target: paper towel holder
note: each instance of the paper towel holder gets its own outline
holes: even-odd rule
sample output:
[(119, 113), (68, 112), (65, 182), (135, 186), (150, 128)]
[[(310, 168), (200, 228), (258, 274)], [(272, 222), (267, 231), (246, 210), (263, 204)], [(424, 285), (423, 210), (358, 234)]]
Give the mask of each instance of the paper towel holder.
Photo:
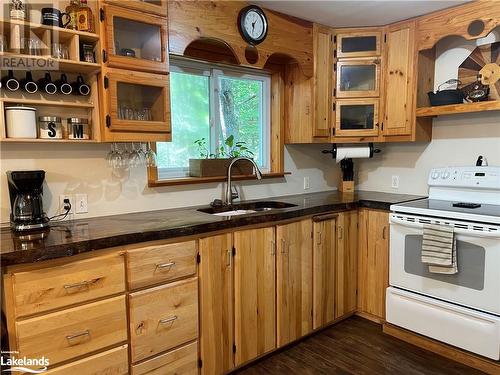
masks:
[[(343, 193), (354, 193), (354, 163), (352, 158), (345, 158), (340, 161), (341, 168), (342, 172), (342, 179), (339, 183), (339, 191)], [(322, 153), (327, 154), (332, 154), (332, 158), (335, 159), (337, 158), (338, 146), (334, 143), (331, 150), (323, 150)], [(375, 149), (373, 143), (368, 143), (369, 151), (369, 158), (371, 158), (377, 153), (381, 153), (380, 149)]]

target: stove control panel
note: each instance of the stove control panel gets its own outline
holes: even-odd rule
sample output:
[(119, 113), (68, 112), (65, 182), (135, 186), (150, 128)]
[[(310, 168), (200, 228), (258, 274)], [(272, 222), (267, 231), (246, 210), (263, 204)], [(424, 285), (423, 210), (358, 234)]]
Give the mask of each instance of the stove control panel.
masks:
[(500, 189), (500, 167), (486, 166), (488, 167), (474, 167), (456, 167), (436, 168), (432, 169), (429, 175), (428, 184), (431, 187), (454, 187), (458, 188), (463, 187), (468, 188), (491, 189)]

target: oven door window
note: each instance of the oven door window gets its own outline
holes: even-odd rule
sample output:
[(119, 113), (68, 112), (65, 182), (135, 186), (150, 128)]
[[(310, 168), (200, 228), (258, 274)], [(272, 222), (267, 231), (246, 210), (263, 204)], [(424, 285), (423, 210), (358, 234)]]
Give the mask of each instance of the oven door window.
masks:
[(421, 262), (422, 235), (405, 235), (404, 266), (405, 272), (411, 274), (447, 283), (480, 291), (484, 289), (485, 271), (485, 248), (468, 242), (457, 240), (457, 251), (458, 273), (453, 275), (440, 274), (429, 272), (429, 266)]

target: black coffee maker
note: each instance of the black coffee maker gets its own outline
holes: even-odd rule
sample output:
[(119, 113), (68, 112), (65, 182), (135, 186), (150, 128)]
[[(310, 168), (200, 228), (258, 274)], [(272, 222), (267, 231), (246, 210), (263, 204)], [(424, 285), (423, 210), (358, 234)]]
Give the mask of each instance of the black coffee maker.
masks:
[(49, 220), (43, 209), (42, 197), (43, 191), (42, 185), (45, 177), (45, 171), (41, 170), (33, 171), (7, 171), (8, 183), (11, 207), (10, 225), (13, 230), (22, 232), (26, 231), (39, 230), (49, 226)]

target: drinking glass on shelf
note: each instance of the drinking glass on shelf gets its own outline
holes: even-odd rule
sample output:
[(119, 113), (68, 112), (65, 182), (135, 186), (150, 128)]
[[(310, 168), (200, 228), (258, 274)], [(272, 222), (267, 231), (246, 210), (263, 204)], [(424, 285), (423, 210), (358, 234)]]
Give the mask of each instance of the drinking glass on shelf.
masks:
[(5, 35), (1, 35), (0, 38), (0, 52), (4, 52), (8, 51), (8, 49), (7, 40)]
[(61, 57), (62, 59), (69, 60), (69, 50), (67, 45), (61, 45)]
[(69, 51), (68, 46), (65, 45), (61, 43), (52, 43), (52, 56), (53, 58), (64, 59), (68, 60), (69, 58)]
[(27, 38), (25, 44), (26, 42), (26, 50), (27, 54), (33, 56), (37, 56), (41, 55), (41, 41), (37, 38)]

